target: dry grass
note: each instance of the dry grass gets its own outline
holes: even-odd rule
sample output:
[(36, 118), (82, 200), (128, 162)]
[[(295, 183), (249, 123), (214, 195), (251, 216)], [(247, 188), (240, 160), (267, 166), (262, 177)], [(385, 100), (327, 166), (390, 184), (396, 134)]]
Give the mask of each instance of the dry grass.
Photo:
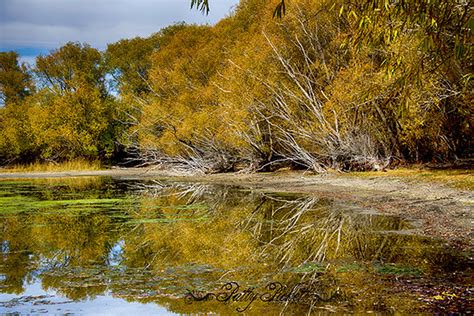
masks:
[(474, 190), (474, 173), (472, 170), (464, 169), (434, 170), (415, 168), (401, 168), (399, 169), (389, 170), (386, 172), (373, 171), (367, 172), (352, 172), (347, 174), (348, 176), (367, 177), (398, 177), (414, 181), (423, 181), (441, 183), (453, 187), (468, 190)]
[(101, 162), (97, 160), (95, 161), (90, 161), (81, 159), (72, 160), (60, 163), (48, 162), (49, 163), (42, 162), (38, 162), (26, 165), (13, 165), (3, 169), (0, 169), (1, 172), (51, 172), (72, 171), (95, 170), (99, 170), (103, 169)]

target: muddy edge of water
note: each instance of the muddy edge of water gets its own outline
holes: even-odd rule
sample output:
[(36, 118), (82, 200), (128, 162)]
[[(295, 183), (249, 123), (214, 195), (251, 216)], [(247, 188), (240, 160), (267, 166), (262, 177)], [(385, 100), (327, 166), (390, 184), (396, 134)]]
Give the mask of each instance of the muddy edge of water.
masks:
[(13, 179), (94, 176), (110, 176), (115, 178), (132, 179), (151, 178), (159, 180), (169, 180), (236, 185), (256, 190), (321, 195), (331, 198), (349, 200), (362, 207), (385, 214), (397, 215), (415, 224), (415, 231), (420, 234), (432, 237), (440, 238), (462, 249), (472, 249), (474, 242), (474, 191), (457, 189), (436, 183), (416, 181), (399, 177), (349, 177), (335, 173), (316, 175), (306, 172), (281, 172), (250, 174), (236, 173), (201, 175), (195, 175), (177, 171), (162, 170), (154, 168), (143, 169), (131, 168), (91, 171), (36, 172), (22, 173), (0, 173), (0, 179)]

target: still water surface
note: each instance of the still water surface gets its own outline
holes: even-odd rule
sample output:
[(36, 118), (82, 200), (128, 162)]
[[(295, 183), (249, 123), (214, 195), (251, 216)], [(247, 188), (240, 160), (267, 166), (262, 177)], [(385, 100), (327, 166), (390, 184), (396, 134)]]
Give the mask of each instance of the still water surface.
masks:
[(409, 223), (397, 217), (385, 216), (354, 206), (348, 201), (325, 197), (258, 192), (236, 187), (148, 180), (121, 180), (103, 177), (0, 181), (0, 312), (6, 314), (53, 314), (116, 315), (120, 314), (163, 315), (210, 313), (223, 314), (287, 314), (324, 313), (334, 311), (374, 311), (380, 313), (427, 311), (443, 308), (464, 311), (469, 286), (466, 282), (471, 272), (468, 255), (454, 252), (439, 241), (412, 235)]

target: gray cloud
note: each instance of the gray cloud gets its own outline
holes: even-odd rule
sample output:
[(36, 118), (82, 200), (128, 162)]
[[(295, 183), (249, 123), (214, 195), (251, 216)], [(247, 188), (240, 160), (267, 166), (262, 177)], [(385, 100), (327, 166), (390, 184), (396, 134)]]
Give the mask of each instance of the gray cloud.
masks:
[(105, 48), (107, 43), (115, 42), (120, 39), (138, 36), (147, 36), (170, 24), (182, 21), (189, 23), (214, 23), (229, 13), (231, 8), (237, 4), (239, 0), (217, 0), (211, 1), (211, 12), (208, 17), (195, 10), (190, 10), (190, 0), (0, 0), (0, 45), (2, 49), (14, 49), (24, 47), (31, 47), (46, 49), (55, 48), (69, 41), (87, 42), (93, 46), (101, 49)]

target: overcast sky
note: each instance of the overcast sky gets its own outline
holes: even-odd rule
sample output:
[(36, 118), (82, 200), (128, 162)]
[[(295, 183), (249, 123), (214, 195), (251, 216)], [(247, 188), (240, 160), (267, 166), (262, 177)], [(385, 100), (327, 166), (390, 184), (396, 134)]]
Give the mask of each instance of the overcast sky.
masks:
[(104, 49), (108, 43), (114, 42), (120, 39), (138, 36), (147, 36), (170, 24), (182, 21), (189, 23), (214, 23), (228, 14), (239, 1), (235, 0), (217, 0), (211, 1), (211, 13), (207, 16), (196, 10), (190, 10), (190, 0), (0, 0), (0, 51), (16, 50), (24, 61), (30, 62), (34, 61), (34, 56), (47, 53), (69, 41), (86, 42), (99, 49)]

